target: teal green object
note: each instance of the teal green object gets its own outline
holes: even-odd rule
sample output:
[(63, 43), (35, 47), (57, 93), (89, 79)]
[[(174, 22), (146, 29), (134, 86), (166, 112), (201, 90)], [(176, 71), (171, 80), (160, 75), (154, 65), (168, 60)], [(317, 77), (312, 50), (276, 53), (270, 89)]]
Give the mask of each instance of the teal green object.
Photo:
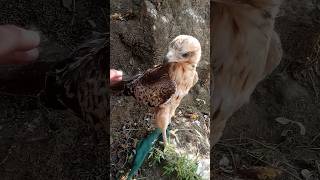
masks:
[[(144, 161), (144, 160), (148, 154), (152, 149), (154, 145), (159, 138), (159, 137), (162, 133), (161, 134), (161, 129), (158, 128), (156, 129), (144, 139), (140, 141), (139, 142), (136, 147), (136, 154), (134, 158), (133, 166), (129, 174), (128, 175), (127, 180), (131, 180), (132, 178), (140, 168), (142, 165)], [(168, 129), (167, 130), (168, 132)], [(162, 136), (161, 137), (162, 139)]]

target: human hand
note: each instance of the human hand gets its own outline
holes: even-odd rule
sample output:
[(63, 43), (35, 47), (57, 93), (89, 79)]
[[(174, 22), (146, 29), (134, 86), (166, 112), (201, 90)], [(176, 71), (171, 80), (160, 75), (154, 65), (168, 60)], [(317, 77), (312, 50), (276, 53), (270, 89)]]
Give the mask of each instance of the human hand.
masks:
[(122, 77), (123, 73), (124, 72), (120, 71), (114, 69), (111, 69), (110, 72), (110, 85), (113, 85), (118, 82), (122, 80)]
[(38, 33), (34, 31), (26, 30), (22, 28), (12, 25), (0, 25), (0, 64), (22, 64), (31, 62), (36, 59), (37, 59), (39, 54), (39, 50), (36, 48), (39, 46), (40, 42), (40, 37)]

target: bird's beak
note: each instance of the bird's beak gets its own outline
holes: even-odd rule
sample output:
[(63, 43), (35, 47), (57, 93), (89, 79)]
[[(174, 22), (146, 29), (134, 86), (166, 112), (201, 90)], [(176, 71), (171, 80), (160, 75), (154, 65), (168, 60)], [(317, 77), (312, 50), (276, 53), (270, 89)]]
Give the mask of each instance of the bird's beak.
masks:
[(163, 63), (168, 63), (169, 62), (169, 58), (166, 56), (164, 56), (163, 61)]

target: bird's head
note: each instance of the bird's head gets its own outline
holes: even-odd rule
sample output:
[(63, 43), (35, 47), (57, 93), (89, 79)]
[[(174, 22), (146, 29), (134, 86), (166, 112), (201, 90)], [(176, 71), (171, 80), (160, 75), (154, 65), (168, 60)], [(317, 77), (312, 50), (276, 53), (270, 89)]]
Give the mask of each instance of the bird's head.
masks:
[(170, 62), (187, 62), (194, 65), (197, 65), (200, 60), (201, 56), (201, 47), (200, 43), (195, 37), (187, 35), (179, 35), (170, 42), (169, 46), (168, 51), (165, 57), (165, 61)]

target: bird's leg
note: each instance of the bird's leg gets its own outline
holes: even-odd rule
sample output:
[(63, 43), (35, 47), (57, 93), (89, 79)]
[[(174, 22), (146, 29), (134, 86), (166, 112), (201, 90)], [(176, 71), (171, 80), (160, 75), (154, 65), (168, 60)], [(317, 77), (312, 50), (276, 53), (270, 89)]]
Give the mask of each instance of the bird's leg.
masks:
[(275, 31), (273, 31), (270, 42), (268, 55), (267, 57), (266, 64), (263, 75), (261, 79), (265, 78), (265, 76), (269, 75), (279, 64), (282, 58), (283, 53), (280, 39), (278, 35)]
[(171, 116), (170, 115), (170, 108), (168, 107), (161, 107), (163, 108), (159, 108), (156, 112), (156, 118), (155, 116), (156, 126), (162, 130), (162, 135), (164, 144), (165, 144), (166, 146), (167, 140), (166, 130), (169, 124)]
[(216, 118), (213, 122), (213, 126), (212, 130), (210, 137), (210, 143), (211, 141), (210, 145), (213, 147), (220, 139), (223, 134), (224, 129), (226, 124), (227, 119), (217, 120)]
[(162, 137), (164, 145), (168, 144), (167, 143), (167, 141), (166, 130), (167, 128), (163, 128), (162, 131)]
[(218, 143), (223, 134), (224, 129), (226, 125), (227, 121), (232, 114), (233, 113), (222, 113), (222, 111), (218, 110), (218, 111), (214, 113), (213, 117), (212, 130), (210, 133), (210, 144), (212, 148), (216, 143)]
[(181, 98), (177, 98), (179, 99), (175, 99), (177, 100), (173, 103), (171, 103), (170, 114), (170, 118), (175, 116), (175, 112), (179, 105), (181, 101)]
[(228, 113), (223, 113), (223, 108), (219, 107), (220, 108), (216, 109), (213, 115), (212, 131), (210, 133), (210, 144), (212, 148), (218, 141), (219, 141), (223, 134), (223, 132), (225, 128), (226, 123), (229, 118), (232, 114)]

